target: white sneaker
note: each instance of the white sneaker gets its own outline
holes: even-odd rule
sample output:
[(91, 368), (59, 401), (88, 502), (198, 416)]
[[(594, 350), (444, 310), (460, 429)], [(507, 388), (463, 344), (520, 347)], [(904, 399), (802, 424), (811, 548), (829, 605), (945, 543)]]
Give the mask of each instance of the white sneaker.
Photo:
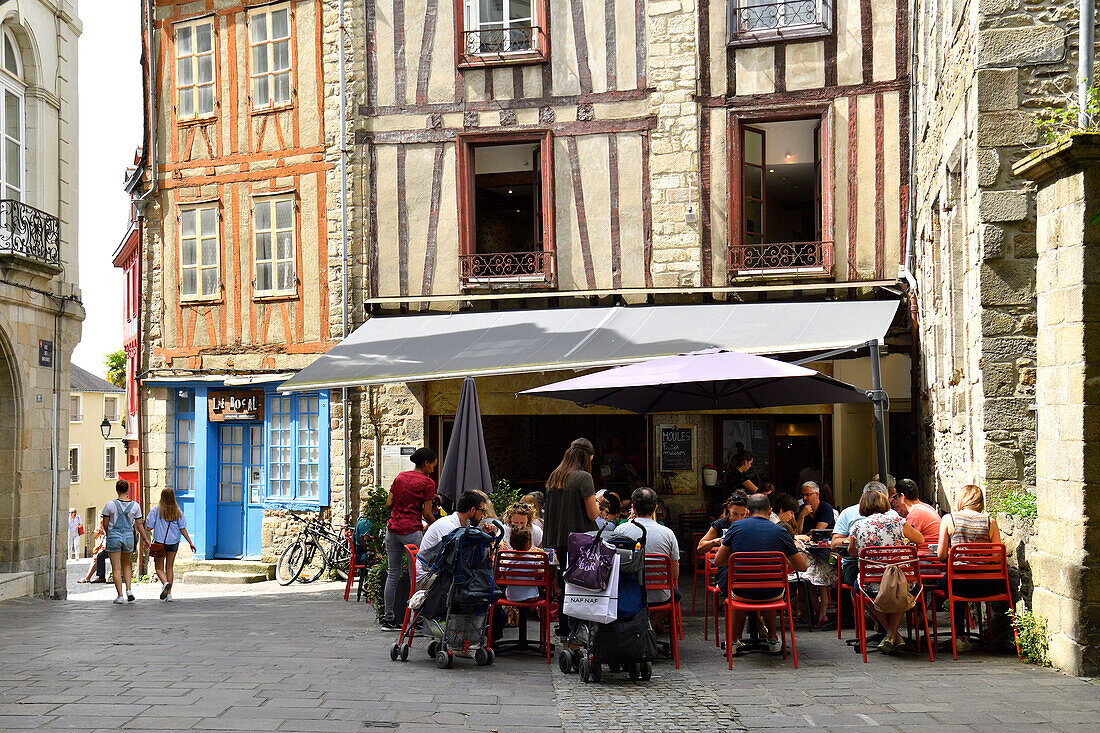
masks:
[(165, 596), (164, 600), (167, 602), (172, 602), (173, 600), (172, 595), (169, 593)]
[(769, 638), (767, 641), (767, 652), (774, 654), (782, 652), (782, 643), (779, 639), (775, 639)]
[(165, 600), (170, 590), (170, 584), (166, 583), (162, 585), (162, 590), (160, 593), (159, 597), (162, 601)]
[(133, 602), (137, 599), (130, 589), (126, 589), (126, 600), (129, 604)]
[(113, 601), (113, 604), (120, 605), (122, 605), (126, 603), (126, 601), (124, 597), (120, 596)]

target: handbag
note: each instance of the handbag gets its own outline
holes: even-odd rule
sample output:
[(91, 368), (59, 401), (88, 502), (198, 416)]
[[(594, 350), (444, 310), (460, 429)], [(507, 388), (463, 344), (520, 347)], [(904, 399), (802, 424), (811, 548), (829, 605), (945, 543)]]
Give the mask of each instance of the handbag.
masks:
[(886, 614), (908, 612), (917, 602), (911, 593), (904, 573), (898, 565), (892, 564), (885, 567), (879, 589), (873, 603), (875, 609), (882, 613)]
[(84, 535), (85, 531), (83, 526), (82, 524), (77, 527), (78, 536), (80, 536)]
[(602, 526), (596, 533), (594, 537), (582, 532), (570, 533), (568, 545), (568, 556), (571, 563), (563, 576), (565, 581), (590, 590), (602, 590), (606, 588), (611, 574), (613, 561), (618, 558), (615, 549), (602, 541), (601, 536), (604, 528)]
[[(166, 555), (166, 542), (154, 542), (150, 544), (149, 552), (150, 557), (159, 558)], [(165, 535), (164, 539), (166, 540), (169, 529), (171, 525), (170, 521), (166, 526)], [(177, 522), (179, 520), (172, 520)]]
[(612, 568), (605, 588), (601, 590), (591, 590), (566, 581), (562, 613), (570, 617), (604, 624), (616, 621), (618, 616), (618, 594), (620, 557), (613, 553)]

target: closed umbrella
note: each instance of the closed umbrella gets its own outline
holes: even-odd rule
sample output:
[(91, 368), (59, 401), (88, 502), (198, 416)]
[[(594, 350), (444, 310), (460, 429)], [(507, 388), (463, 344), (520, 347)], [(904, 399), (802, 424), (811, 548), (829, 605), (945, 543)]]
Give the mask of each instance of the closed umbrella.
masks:
[(710, 349), (673, 356), (663, 357), (593, 373), (527, 390), (519, 394), (568, 400), (583, 405), (589, 404), (622, 409), (637, 413), (751, 409), (788, 405), (868, 402), (872, 399), (865, 391), (805, 367), (759, 356), (715, 349)]
[(489, 468), (476, 386), (473, 378), (467, 376), (463, 382), (457, 407), (452, 434), (445, 455), (438, 485), (438, 493), (455, 503), (463, 492), (476, 489), (489, 494), (493, 489)]

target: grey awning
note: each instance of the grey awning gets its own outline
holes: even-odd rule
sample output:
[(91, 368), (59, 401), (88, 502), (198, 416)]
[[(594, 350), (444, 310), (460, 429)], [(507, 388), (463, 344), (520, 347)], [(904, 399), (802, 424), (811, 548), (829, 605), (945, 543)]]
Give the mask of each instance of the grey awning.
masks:
[(756, 354), (826, 351), (883, 339), (898, 309), (898, 300), (788, 303), (762, 302), (726, 304), (572, 308), (376, 317), (369, 320), (345, 340), (279, 387), (285, 392), (377, 384), (609, 366), (714, 347)]

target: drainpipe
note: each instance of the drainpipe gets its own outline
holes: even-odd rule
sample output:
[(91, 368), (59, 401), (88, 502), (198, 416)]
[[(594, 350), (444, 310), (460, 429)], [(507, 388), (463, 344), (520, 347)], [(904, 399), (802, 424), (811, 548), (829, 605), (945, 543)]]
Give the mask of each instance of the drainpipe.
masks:
[(909, 126), (908, 147), (909, 174), (908, 197), (909, 202), (906, 229), (906, 245), (903, 260), (900, 264), (897, 277), (908, 285), (911, 292), (915, 293), (918, 285), (910, 266), (913, 262), (915, 249), (915, 230), (914, 221), (916, 201), (916, 178), (914, 172), (914, 160), (916, 131), (915, 114), (917, 102), (915, 94), (916, 85), (914, 81), (916, 70), (916, 46), (914, 42), (917, 30), (917, 0), (912, 0), (909, 10), (910, 27), (909, 32), (910, 49), (908, 66), (909, 88), (909, 113), (907, 122)]
[(1088, 129), (1090, 120), (1088, 108), (1088, 95), (1093, 83), (1094, 46), (1095, 26), (1095, 0), (1079, 0), (1079, 81), (1078, 94), (1079, 98), (1078, 125), (1079, 129)]
[[(347, 156), (348, 156), (346, 110), (346, 77), (345, 66), (346, 32), (344, 6), (344, 0), (339, 0), (338, 7), (339, 40), (338, 45), (339, 93), (339, 134), (341, 218), (341, 277), (342, 339), (346, 339), (349, 332), (348, 285), (348, 205)], [(349, 412), (348, 387), (341, 387), (342, 415), (344, 447), (343, 455), (345, 507), (345, 513), (350, 515), (353, 509), (350, 505), (351, 477), (350, 445), (351, 439)]]

